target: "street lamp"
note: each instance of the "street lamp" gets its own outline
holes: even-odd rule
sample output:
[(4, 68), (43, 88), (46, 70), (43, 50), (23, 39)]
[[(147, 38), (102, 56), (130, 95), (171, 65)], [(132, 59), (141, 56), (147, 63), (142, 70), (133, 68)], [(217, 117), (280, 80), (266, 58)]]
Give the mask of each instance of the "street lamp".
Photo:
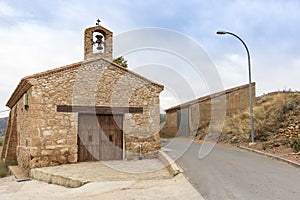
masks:
[(250, 56), (250, 54), (246, 44), (245, 43), (240, 37), (233, 33), (225, 31), (217, 31), (216, 34), (223, 35), (228, 34), (233, 36), (240, 40), (244, 46), (246, 50), (248, 58), (248, 62), (249, 78), (249, 84), (250, 102), (250, 117), (251, 135), (251, 142), (254, 143), (254, 129), (253, 112), (252, 94), (251, 73)]

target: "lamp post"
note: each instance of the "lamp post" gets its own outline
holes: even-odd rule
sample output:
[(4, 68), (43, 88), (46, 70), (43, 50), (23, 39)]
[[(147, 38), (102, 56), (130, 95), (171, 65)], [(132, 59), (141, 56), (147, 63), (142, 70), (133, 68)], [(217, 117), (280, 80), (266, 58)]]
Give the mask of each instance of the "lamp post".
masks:
[(250, 102), (250, 118), (251, 136), (251, 142), (254, 143), (254, 129), (253, 112), (252, 94), (251, 71), (250, 58), (250, 54), (247, 46), (243, 40), (240, 37), (233, 33), (225, 31), (218, 31), (217, 34), (222, 35), (228, 34), (233, 36), (240, 40), (244, 46), (246, 50), (248, 58), (248, 62), (249, 78), (249, 84)]

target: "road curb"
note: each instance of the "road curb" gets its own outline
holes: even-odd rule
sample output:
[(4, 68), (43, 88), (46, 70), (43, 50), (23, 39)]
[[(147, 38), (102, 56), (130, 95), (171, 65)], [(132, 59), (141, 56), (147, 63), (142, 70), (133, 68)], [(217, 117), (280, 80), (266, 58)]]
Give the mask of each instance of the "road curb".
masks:
[(178, 164), (164, 152), (161, 150), (159, 150), (158, 153), (158, 158), (162, 163), (163, 161), (163, 163), (171, 173), (174, 177), (175, 176), (178, 174), (183, 172), (182, 168), (177, 165)]
[(293, 161), (287, 159), (281, 158), (283, 157), (276, 156), (272, 154), (267, 153), (257, 150), (253, 149), (243, 146), (238, 146), (238, 148), (250, 151), (258, 154), (263, 155), (276, 160), (284, 162), (295, 167), (300, 168), (300, 164), (297, 163)]

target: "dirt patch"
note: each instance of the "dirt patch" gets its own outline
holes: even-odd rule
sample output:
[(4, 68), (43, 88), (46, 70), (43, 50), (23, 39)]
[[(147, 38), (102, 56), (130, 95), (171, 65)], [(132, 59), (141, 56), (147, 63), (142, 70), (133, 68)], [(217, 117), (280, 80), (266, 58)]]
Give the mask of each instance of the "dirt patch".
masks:
[(249, 143), (241, 143), (240, 145), (250, 148), (254, 149), (267, 153), (289, 160), (300, 164), (300, 153), (295, 153), (291, 148), (284, 145), (277, 146), (277, 143), (274, 147), (274, 144), (270, 143), (267, 143), (259, 142), (254, 145), (250, 146)]

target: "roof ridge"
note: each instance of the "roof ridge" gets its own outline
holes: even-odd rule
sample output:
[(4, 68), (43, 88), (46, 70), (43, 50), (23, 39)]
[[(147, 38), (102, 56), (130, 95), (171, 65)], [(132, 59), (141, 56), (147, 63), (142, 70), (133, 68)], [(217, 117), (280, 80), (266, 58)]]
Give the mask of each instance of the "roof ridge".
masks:
[[(233, 92), (243, 88), (249, 87), (249, 84), (244, 84), (239, 86), (227, 89), (222, 91), (216, 92), (215, 93), (206, 95), (193, 100), (188, 101), (184, 103), (171, 107), (167, 109), (164, 110), (166, 111), (175, 110), (179, 108), (183, 108), (196, 103), (202, 102), (206, 100), (216, 98), (224, 94), (232, 93)], [(256, 83), (255, 82), (251, 82), (252, 86), (255, 86)]]
[(158, 87), (162, 89), (164, 88), (164, 86), (154, 82), (132, 71), (121, 66), (109, 59), (100, 57), (101, 58), (97, 58), (85, 60), (60, 67), (55, 68), (31, 75), (22, 78), (8, 101), (6, 105), (10, 108), (12, 108), (15, 104), (28, 89), (32, 86), (31, 79), (36, 79), (41, 77), (50, 75), (76, 68), (80, 67), (82, 65), (98, 61), (98, 60), (102, 60), (109, 63), (122, 70), (132, 74), (137, 77)]
[(151, 83), (152, 84), (157, 86), (161, 88), (164, 88), (164, 86), (149, 79), (133, 71), (123, 67), (120, 65), (108, 59), (104, 58), (101, 58), (104, 60), (109, 62), (122, 70), (123, 70), (132, 74), (133, 74), (138, 77), (141, 78), (141, 79)]
[(82, 61), (78, 62), (77, 62), (70, 64), (66, 65), (52, 69), (41, 72), (27, 76), (23, 78), (22, 77), (22, 81), (24, 79), (28, 80), (34, 78), (38, 78), (49, 75), (57, 73), (71, 69), (75, 68), (82, 64), (84, 62)]

